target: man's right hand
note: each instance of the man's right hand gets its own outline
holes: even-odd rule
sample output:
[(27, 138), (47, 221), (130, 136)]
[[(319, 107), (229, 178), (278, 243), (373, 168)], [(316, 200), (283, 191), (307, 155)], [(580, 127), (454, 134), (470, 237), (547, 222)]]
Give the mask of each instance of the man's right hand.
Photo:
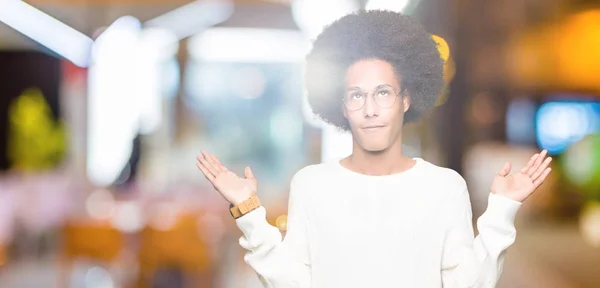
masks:
[(210, 154), (204, 150), (202, 150), (202, 156), (197, 157), (197, 166), (218, 192), (230, 203), (234, 205), (239, 204), (248, 199), (253, 195), (256, 194), (258, 184), (250, 168), (246, 167), (244, 171), (245, 178), (238, 177), (235, 173), (228, 170), (214, 155)]

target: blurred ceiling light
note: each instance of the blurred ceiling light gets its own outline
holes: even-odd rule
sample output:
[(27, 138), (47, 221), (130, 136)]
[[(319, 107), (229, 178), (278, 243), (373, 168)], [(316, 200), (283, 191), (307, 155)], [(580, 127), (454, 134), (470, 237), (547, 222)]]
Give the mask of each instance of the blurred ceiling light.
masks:
[(310, 40), (314, 40), (321, 32), (325, 26), (330, 24), (336, 20), (359, 9), (358, 1), (348, 0), (330, 0), (326, 1), (316, 0), (294, 0), (291, 2), (292, 14), (294, 20), (300, 29), (307, 35)]
[(192, 2), (146, 22), (144, 26), (155, 27), (160, 27), (172, 31), (178, 40), (188, 37), (206, 28), (211, 27), (228, 19), (233, 14), (233, 4), (231, 0), (200, 0)]
[(28, 4), (18, 0), (0, 0), (0, 22), (3, 22), (14, 29), (49, 49), (80, 67), (87, 67), (89, 63), (90, 53), (93, 44), (93, 40), (85, 35)]
[(171, 31), (161, 28), (147, 28), (141, 31), (138, 40), (138, 52), (136, 65), (135, 65), (137, 73), (133, 75), (133, 80), (131, 84), (135, 86), (136, 96), (136, 106), (131, 108), (138, 108), (139, 116), (138, 124), (141, 134), (148, 134), (157, 130), (162, 122), (162, 107), (163, 89), (167, 79), (168, 71), (165, 64), (170, 60), (176, 61), (176, 56), (179, 49), (179, 42)]
[[(96, 38), (92, 50), (92, 62), (101, 58), (107, 58), (105, 60), (112, 59), (106, 55), (118, 54), (122, 52), (122, 49), (129, 49), (126, 51), (130, 52), (134, 49), (135, 43), (142, 27), (140, 21), (136, 18), (132, 16), (124, 16), (117, 19)], [(124, 40), (124, 48), (114, 44)], [(102, 51), (102, 55), (99, 55), (100, 51)]]
[(93, 49), (93, 58), (88, 75), (89, 79), (88, 92), (88, 126), (87, 173), (89, 178), (95, 185), (104, 186), (109, 185), (117, 179), (121, 171), (128, 161), (132, 150), (133, 140), (139, 128), (139, 115), (137, 99), (138, 92), (132, 83), (138, 72), (137, 66), (138, 46), (138, 38), (140, 33), (141, 25), (138, 20), (130, 16), (126, 16), (116, 20), (97, 40)]
[(220, 27), (216, 28), (212, 28), (190, 38), (188, 43), (191, 56), (198, 61), (217, 62), (258, 63), (299, 62), (303, 62), (305, 55), (310, 51), (310, 42), (300, 32), (292, 30), (265, 29), (255, 28), (231, 28)]
[(140, 47), (147, 57), (150, 58), (163, 61), (176, 56), (179, 49), (179, 41), (174, 33), (170, 30), (160, 27), (147, 27), (142, 30), (139, 36)]
[(368, 10), (390, 10), (396, 12), (404, 12), (410, 2), (410, 0), (394, 0), (396, 1), (388, 0), (369, 0), (366, 5), (365, 9)]
[(138, 133), (147, 134), (156, 131), (162, 122), (162, 103), (164, 88), (169, 81), (167, 65), (175, 60), (179, 47), (177, 36), (169, 30), (162, 27), (150, 27), (143, 29), (139, 20), (131, 16), (125, 16), (118, 19), (96, 39), (92, 52), (92, 62), (89, 69), (88, 132), (88, 178), (98, 186), (114, 184), (119, 174), (126, 166), (132, 150), (133, 140)]

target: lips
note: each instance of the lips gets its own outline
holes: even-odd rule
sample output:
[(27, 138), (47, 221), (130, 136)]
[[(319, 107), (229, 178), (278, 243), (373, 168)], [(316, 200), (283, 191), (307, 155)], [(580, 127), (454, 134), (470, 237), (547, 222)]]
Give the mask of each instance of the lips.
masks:
[(374, 130), (385, 127), (385, 125), (370, 125), (362, 127), (362, 129), (367, 130)]

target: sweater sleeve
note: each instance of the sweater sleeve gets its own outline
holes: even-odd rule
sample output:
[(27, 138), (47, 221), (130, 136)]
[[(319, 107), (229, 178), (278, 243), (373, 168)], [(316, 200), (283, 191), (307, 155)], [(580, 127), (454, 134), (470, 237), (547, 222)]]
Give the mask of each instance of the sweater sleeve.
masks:
[(450, 212), (450, 224), (445, 238), (441, 269), (443, 288), (489, 287), (495, 287), (501, 275), (506, 255), (506, 249), (514, 243), (516, 235), (514, 224), (515, 216), (522, 203), (491, 193), (488, 197), (488, 208), (477, 221), (479, 234), (475, 239), (472, 224), (472, 213), (469, 195), (465, 185), (461, 194), (451, 201)]
[(245, 262), (256, 272), (261, 282), (265, 288), (309, 288), (311, 280), (311, 270), (308, 243), (306, 208), (303, 200), (304, 196), (297, 173), (292, 179), (288, 207), (287, 232), (283, 240), (279, 229), (269, 224), (266, 219), (266, 211), (264, 207), (260, 207), (253, 211), (237, 219), (236, 223), (243, 235), (239, 240), (240, 245), (247, 250), (244, 257)]

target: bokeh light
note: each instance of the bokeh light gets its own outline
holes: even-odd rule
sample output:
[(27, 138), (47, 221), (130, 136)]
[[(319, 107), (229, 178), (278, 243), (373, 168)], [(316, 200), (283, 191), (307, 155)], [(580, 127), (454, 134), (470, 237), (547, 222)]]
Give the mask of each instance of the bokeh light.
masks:
[(510, 143), (526, 145), (535, 143), (535, 121), (537, 109), (537, 106), (534, 101), (528, 98), (519, 98), (511, 101), (508, 106), (506, 116), (506, 134), (507, 138)]
[(112, 226), (126, 233), (131, 233), (139, 231), (143, 226), (145, 222), (143, 218), (141, 208), (139, 204), (133, 201), (119, 201), (116, 206), (115, 212), (110, 220)]
[(275, 225), (278, 229), (282, 231), (286, 231), (287, 229), (287, 215), (281, 215), (276, 218)]
[(580, 189), (584, 192), (589, 199), (595, 199), (600, 201), (600, 134), (594, 134), (586, 136), (568, 148), (564, 155), (564, 160), (562, 161), (566, 177)]
[(95, 219), (102, 220), (102, 219), (106, 220), (110, 218), (113, 214), (115, 210), (115, 201), (113, 196), (110, 191), (103, 189), (98, 189), (90, 194), (87, 198), (85, 206), (88, 214)]
[(586, 203), (583, 209), (580, 218), (580, 230), (583, 237), (586, 242), (593, 247), (600, 248), (600, 202), (596, 201)]
[(552, 154), (557, 154), (562, 152), (570, 145), (581, 139), (586, 135), (599, 131), (600, 123), (600, 103), (563, 101), (555, 101), (542, 104), (537, 113), (536, 118), (536, 130), (537, 140), (540, 146)]

